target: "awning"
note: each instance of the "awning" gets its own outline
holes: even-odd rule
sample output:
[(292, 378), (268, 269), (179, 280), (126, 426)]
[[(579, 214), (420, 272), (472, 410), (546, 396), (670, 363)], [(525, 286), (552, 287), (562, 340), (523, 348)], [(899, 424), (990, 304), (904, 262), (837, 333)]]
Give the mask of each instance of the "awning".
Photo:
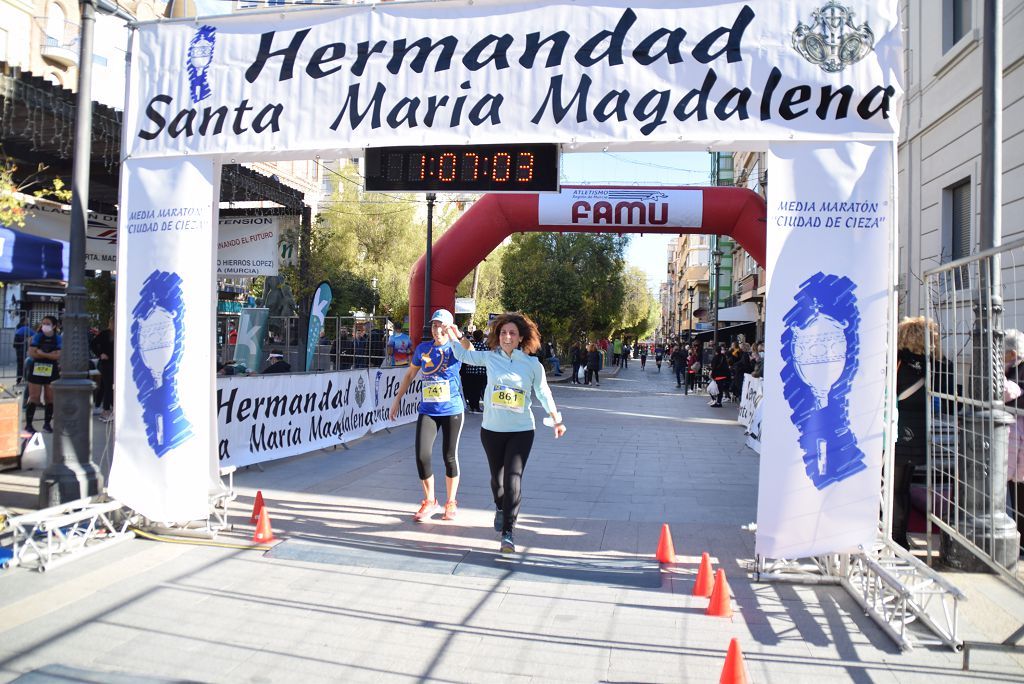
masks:
[(0, 280), (5, 281), (34, 280), (47, 280), (68, 281), (68, 268), (69, 250), (66, 242), (35, 236), (0, 225)]
[(720, 322), (752, 322), (758, 320), (758, 312), (757, 305), (752, 302), (744, 302), (736, 306), (719, 309), (717, 317)]
[[(747, 342), (755, 342), (754, 338), (756, 334), (756, 323), (750, 322), (718, 328), (718, 339), (720, 344), (726, 344), (730, 342), (735, 335), (743, 334)], [(695, 341), (707, 342), (713, 340), (714, 336), (714, 330), (708, 330), (697, 333), (694, 337)]]

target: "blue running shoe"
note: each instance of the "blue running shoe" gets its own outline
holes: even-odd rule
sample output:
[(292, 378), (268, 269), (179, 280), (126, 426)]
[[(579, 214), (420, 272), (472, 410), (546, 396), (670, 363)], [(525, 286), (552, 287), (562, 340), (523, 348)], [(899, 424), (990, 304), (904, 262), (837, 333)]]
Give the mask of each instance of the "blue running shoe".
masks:
[(509, 531), (502, 534), (500, 549), (500, 553), (507, 554), (515, 553), (516, 550), (514, 542), (513, 533)]

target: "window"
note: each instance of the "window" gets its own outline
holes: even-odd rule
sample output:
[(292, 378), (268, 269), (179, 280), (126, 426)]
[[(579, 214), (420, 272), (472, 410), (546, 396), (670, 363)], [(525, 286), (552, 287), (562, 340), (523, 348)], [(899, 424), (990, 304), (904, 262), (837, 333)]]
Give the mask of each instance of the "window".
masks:
[[(972, 185), (969, 178), (943, 189), (943, 239), (941, 259), (943, 263), (956, 260), (971, 255), (973, 244), (971, 222), (972, 213), (971, 202)], [(955, 290), (965, 289), (969, 278), (968, 267), (956, 269), (953, 275)]]
[(944, 0), (943, 11), (943, 52), (947, 52), (972, 30), (972, 10), (973, 0)]

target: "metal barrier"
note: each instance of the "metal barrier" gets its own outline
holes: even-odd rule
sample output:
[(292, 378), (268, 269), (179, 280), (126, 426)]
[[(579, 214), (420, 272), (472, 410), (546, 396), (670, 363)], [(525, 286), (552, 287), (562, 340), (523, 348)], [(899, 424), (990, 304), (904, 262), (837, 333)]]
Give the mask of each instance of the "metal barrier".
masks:
[(1008, 489), (1024, 489), (1007, 485), (1017, 469), (1008, 469), (1008, 454), (1016, 463), (1017, 453), (1024, 445), (1024, 409), (1004, 404), (1005, 374), (1004, 331), (1024, 328), (1024, 289), (1024, 269), (1024, 240), (1019, 240), (930, 270), (925, 275), (925, 308), (927, 317), (937, 324), (942, 349), (929, 351), (930, 365), (943, 358), (952, 364), (952, 373), (940, 374), (937, 387), (931, 370), (928, 374), (928, 426), (932, 438), (928, 444), (926, 509), (928, 520), (942, 531), (941, 555), (945, 563), (964, 570), (989, 567), (1024, 592), (1024, 577), (1021, 573), (1019, 522), (1024, 528), (1024, 502), (1007, 496)]
[[(928, 351), (928, 439), (925, 500), (929, 560), (933, 557), (932, 525), (940, 530), (940, 559), (945, 565), (962, 570), (993, 570), (1018, 591), (1024, 594), (1024, 565), (1021, 561), (1021, 533), (1024, 529), (1024, 397), (1015, 400), (1021, 389), (1005, 377), (1024, 361), (1024, 349), (1016, 359), (1006, 353), (1007, 332), (1024, 329), (1024, 238), (932, 269), (925, 273), (925, 316), (937, 324), (941, 349)], [(1024, 633), (1024, 627), (1001, 644), (964, 642), (964, 669), (968, 667), (971, 648), (1024, 651), (1024, 646), (1014, 645)], [(932, 373), (937, 363), (952, 365), (952, 372)]]
[[(386, 357), (386, 345), (391, 333), (391, 322), (385, 317), (329, 317), (325, 319), (320, 340), (316, 347), (308, 372), (343, 370), (355, 368), (374, 368), (382, 366)], [(306, 352), (302, 336), (300, 316), (286, 317), (269, 317), (268, 322), (268, 336), (263, 345), (263, 354), (280, 353), (296, 373), (301, 368)], [(237, 316), (218, 316), (218, 341), (217, 358), (224, 363), (234, 358), (234, 346), (231, 342), (228, 323), (235, 321)], [(255, 373), (259, 373), (262, 368), (248, 369)]]

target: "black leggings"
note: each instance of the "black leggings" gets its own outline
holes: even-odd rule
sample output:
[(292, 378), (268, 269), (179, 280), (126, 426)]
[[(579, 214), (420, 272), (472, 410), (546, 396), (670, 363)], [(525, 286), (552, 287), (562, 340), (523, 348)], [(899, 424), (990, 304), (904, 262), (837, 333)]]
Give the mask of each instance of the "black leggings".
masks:
[(432, 474), (431, 457), (433, 446), (439, 427), (442, 433), (442, 449), (447, 478), (459, 477), (458, 450), (459, 440), (462, 430), (464, 413), (447, 416), (434, 416), (419, 414), (416, 427), (416, 461), (418, 473), (421, 480), (428, 480)]
[(503, 533), (512, 531), (519, 513), (521, 498), (521, 481), (534, 439), (535, 431), (505, 432), (496, 432), (481, 428), (481, 440), (487, 457), (491, 475), (491, 487), (496, 509), (504, 511), (504, 522)]

